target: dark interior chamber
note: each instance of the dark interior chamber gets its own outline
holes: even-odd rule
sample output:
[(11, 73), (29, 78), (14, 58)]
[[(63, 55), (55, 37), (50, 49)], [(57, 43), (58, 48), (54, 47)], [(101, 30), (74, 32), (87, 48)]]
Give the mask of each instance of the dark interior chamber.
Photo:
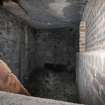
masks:
[(49, 30), (39, 31), (39, 29), (35, 35), (34, 35), (32, 39), (30, 38), (29, 44), (30, 48), (29, 56), (29, 64), (30, 72), (29, 70), (28, 75), (29, 73), (26, 85), (27, 88), (33, 96), (38, 97), (53, 99), (58, 100), (73, 102), (78, 102), (78, 93), (76, 84), (75, 80), (76, 80), (75, 72), (75, 68), (76, 62), (75, 64), (76, 56), (76, 52), (78, 48), (76, 46), (76, 40), (73, 39), (76, 37), (77, 31), (74, 31), (68, 28), (66, 29), (59, 29)]

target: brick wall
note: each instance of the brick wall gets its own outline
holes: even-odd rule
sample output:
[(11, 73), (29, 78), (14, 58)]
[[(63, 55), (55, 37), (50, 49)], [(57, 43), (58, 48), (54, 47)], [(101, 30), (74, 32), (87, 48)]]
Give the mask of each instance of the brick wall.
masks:
[(81, 102), (88, 105), (104, 105), (105, 103), (105, 73), (104, 75), (105, 71), (104, 69), (105, 65), (105, 51), (98, 51), (100, 52), (95, 51), (94, 52), (90, 52), (79, 54), (79, 57), (77, 73), (77, 79), (79, 90)]
[[(77, 82), (80, 96), (81, 102), (86, 104), (89, 105), (105, 105), (105, 74), (104, 76), (105, 70), (104, 71), (105, 63), (105, 49), (104, 51), (105, 45), (105, 8), (105, 1), (103, 0), (89, 0), (84, 10), (83, 17), (81, 23), (85, 22), (86, 28), (86, 30), (83, 30), (83, 26), (82, 28), (80, 23), (80, 53), (77, 54)], [(82, 38), (83, 36), (83, 40)]]
[(100, 49), (104, 49), (105, 47), (105, 34), (104, 36), (105, 32), (105, 16), (104, 12), (105, 8), (105, 1), (103, 0), (89, 0), (89, 2), (88, 2), (86, 7), (85, 8), (83, 15), (83, 19), (82, 20), (86, 22), (86, 46), (85, 44), (86, 48), (86, 51), (88, 51)]
[(85, 21), (81, 21), (80, 26), (80, 31), (79, 44), (79, 51), (81, 52), (85, 52), (85, 46), (86, 48), (85, 44), (86, 45), (85, 41), (86, 43), (85, 37), (86, 39), (86, 22)]

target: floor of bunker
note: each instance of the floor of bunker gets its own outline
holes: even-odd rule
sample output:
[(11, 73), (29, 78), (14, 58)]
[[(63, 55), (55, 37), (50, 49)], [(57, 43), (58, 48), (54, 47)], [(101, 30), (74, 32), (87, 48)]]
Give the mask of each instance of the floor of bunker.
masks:
[(79, 99), (78, 94), (77, 87), (74, 76), (74, 73), (64, 72), (65, 71), (61, 72), (56, 72), (46, 69), (47, 70), (43, 69), (38, 69), (40, 70), (36, 70), (30, 74), (30, 79), (29, 77), (28, 85), (27, 87), (30, 92), (32, 95), (32, 96), (44, 98), (59, 100), (66, 101), (70, 102), (79, 103)]

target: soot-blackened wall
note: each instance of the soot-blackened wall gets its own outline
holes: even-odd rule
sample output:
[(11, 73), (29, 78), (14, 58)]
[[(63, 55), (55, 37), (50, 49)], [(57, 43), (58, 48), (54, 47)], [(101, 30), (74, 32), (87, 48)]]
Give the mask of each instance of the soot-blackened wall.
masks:
[[(76, 46), (76, 40), (75, 40), (77, 35), (79, 35), (72, 29), (73, 30), (69, 29), (54, 29), (56, 30), (51, 30), (37, 31), (35, 35), (31, 37), (33, 38), (29, 40), (30, 45), (29, 43), (31, 53), (34, 52), (33, 54), (30, 54), (30, 60), (32, 56), (33, 59), (35, 61), (31, 61), (31, 64), (32, 69), (34, 69), (36, 67), (41, 67), (41, 66), (43, 67), (45, 63), (58, 64), (62, 64), (68, 67), (68, 70), (74, 69), (75, 67), (75, 62)], [(32, 64), (33, 62), (35, 63), (33, 64)]]
[(75, 39), (78, 37), (78, 31), (73, 28), (66, 28), (62, 29), (44, 30), (36, 30), (36, 33), (28, 38), (29, 39), (28, 43), (29, 51), (29, 66), (30, 70), (29, 73), (30, 75), (27, 82), (28, 86), (27, 87), (32, 94), (33, 95), (38, 97), (49, 98), (60, 100), (75, 102), (78, 102), (78, 95), (76, 86), (75, 81), (75, 69), (76, 51), (78, 47), (76, 46), (77, 44)]

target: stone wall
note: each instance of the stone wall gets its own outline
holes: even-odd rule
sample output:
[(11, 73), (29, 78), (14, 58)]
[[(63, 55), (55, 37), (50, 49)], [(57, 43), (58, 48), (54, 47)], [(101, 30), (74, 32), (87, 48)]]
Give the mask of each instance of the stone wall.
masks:
[(21, 20), (17, 18), (5, 9), (1, 8), (0, 9), (0, 56), (1, 56), (0, 58), (4, 60), (9, 65), (13, 71), (12, 72), (16, 74), (22, 82), (24, 80), (24, 76), (27, 75), (24, 73), (27, 73), (28, 67), (28, 58), (27, 60), (28, 56), (27, 52), (28, 43), (27, 36), (30, 34), (28, 33), (32, 34), (30, 27), (28, 27), (25, 23), (20, 21)]
[[(105, 103), (105, 85), (105, 77), (104, 72), (105, 72), (104, 68), (105, 64), (105, 52), (104, 48), (105, 44), (105, 16), (104, 12), (105, 8), (105, 1), (103, 0), (89, 0), (84, 10), (82, 21), (83, 22), (85, 23), (87, 29), (83, 30), (83, 26), (82, 28), (80, 24), (80, 40), (81, 41), (81, 37), (85, 38), (82, 40), (83, 46), (80, 41), (80, 47), (81, 45), (86, 50), (79, 52), (81, 53), (77, 54), (77, 82), (80, 96), (81, 102), (86, 104), (89, 105), (104, 105)], [(84, 34), (81, 34), (82, 33)], [(83, 35), (85, 36), (82, 36)]]

